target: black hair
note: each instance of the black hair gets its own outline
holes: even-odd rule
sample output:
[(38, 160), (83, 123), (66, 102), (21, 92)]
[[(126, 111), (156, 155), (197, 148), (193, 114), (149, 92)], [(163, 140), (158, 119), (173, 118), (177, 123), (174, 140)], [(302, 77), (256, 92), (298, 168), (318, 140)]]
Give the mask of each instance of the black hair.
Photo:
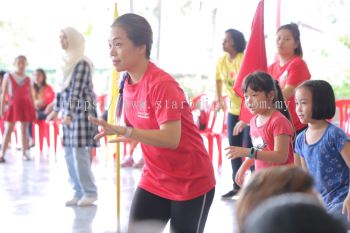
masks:
[(326, 81), (322, 80), (308, 80), (306, 81), (305, 81), (297, 87), (297, 89), (304, 88), (310, 91), (312, 95), (312, 118), (316, 120), (330, 119), (334, 117), (336, 110), (335, 96), (333, 90), (332, 86)]
[(275, 81), (268, 73), (259, 71), (249, 74), (248, 74), (244, 80), (242, 87), (242, 93), (246, 93), (248, 88), (256, 92), (264, 92), (267, 96), (271, 91), (275, 91), (275, 96), (273, 101), (275, 104), (276, 109), (280, 111), (290, 122), (292, 122), (288, 109), (285, 103), (283, 95), (278, 83), (276, 79)]
[(131, 13), (128, 13), (118, 17), (113, 23), (110, 27), (119, 27), (123, 28), (126, 32), (128, 38), (132, 41), (134, 45), (139, 46), (146, 45), (146, 56), (149, 60), (150, 57), (153, 40), (153, 34), (151, 26), (145, 18), (139, 15)]
[(229, 34), (233, 42), (235, 50), (240, 53), (244, 52), (244, 51), (246, 47), (246, 43), (243, 33), (235, 29), (229, 29), (224, 32), (228, 34)]
[(6, 71), (2, 70), (0, 70), (0, 90), (1, 88), (2, 82), (4, 77), (6, 73)]
[(37, 83), (34, 82), (34, 88), (37, 93), (41, 87), (45, 87), (47, 84), (46, 80), (47, 80), (46, 72), (41, 68), (39, 68), (35, 70), (35, 72), (40, 73), (43, 75), (43, 81), (40, 87)]
[(345, 233), (347, 232), (345, 224), (332, 216), (317, 202), (315, 196), (313, 199), (310, 194), (290, 193), (270, 198), (254, 209), (247, 219), (242, 233), (306, 233)]
[(0, 70), (0, 77), (3, 78), (6, 73), (6, 71), (2, 70)]
[(295, 48), (294, 53), (294, 54), (299, 56), (302, 57), (303, 55), (303, 54), (300, 37), (300, 32), (297, 24), (293, 23), (291, 23), (282, 26), (278, 28), (277, 32), (284, 29), (290, 31), (292, 34), (294, 39), (298, 46)]

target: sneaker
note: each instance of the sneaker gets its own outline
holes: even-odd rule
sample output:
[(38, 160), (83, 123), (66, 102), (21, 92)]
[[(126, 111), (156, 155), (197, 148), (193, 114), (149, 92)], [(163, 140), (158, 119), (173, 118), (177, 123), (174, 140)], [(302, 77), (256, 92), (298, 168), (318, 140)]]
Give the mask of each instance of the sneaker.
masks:
[(231, 198), (236, 195), (239, 191), (240, 190), (235, 189), (233, 190), (231, 190), (225, 194), (220, 197), (223, 199), (227, 199)]
[(142, 169), (144, 165), (144, 161), (142, 157), (140, 160), (133, 165), (133, 168), (140, 169)]
[(97, 197), (92, 197), (84, 196), (78, 201), (77, 205), (80, 206), (89, 206), (93, 205), (93, 204), (97, 199)]
[(73, 199), (67, 201), (65, 204), (67, 206), (74, 206), (78, 204), (79, 198), (75, 197), (71, 198)]
[(134, 165), (134, 161), (132, 157), (130, 157), (126, 158), (123, 162), (121, 162), (120, 166), (123, 167), (132, 167)]
[(24, 161), (30, 161), (31, 160), (30, 156), (28, 152), (24, 152), (26, 153), (23, 153), (22, 157)]

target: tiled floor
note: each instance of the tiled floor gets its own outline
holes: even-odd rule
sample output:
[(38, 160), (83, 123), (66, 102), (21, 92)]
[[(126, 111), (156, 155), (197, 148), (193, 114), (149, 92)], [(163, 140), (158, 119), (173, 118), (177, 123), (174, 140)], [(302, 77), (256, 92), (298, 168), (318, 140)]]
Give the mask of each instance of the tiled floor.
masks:
[[(64, 203), (67, 198), (72, 197), (62, 153), (58, 152), (56, 160), (52, 151), (39, 155), (36, 148), (31, 151), (35, 160), (27, 162), (21, 160), (20, 153), (14, 149), (10, 150), (6, 157), (9, 162), (0, 165), (0, 232), (9, 233), (25, 232), (46, 233), (102, 233), (117, 232), (116, 199), (115, 174), (114, 161), (107, 156), (103, 147), (98, 153), (98, 161), (93, 164), (93, 170), (99, 191), (99, 199), (95, 206), (89, 207), (65, 207)], [(219, 196), (230, 188), (230, 171), (229, 162), (224, 159), (223, 173), (217, 176), (217, 185), (215, 198), (208, 219), (205, 232), (218, 232), (225, 233), (234, 231), (233, 209), (234, 201), (221, 201)], [(124, 167), (121, 171), (121, 201), (120, 232), (125, 232), (132, 195), (140, 175), (140, 170)]]

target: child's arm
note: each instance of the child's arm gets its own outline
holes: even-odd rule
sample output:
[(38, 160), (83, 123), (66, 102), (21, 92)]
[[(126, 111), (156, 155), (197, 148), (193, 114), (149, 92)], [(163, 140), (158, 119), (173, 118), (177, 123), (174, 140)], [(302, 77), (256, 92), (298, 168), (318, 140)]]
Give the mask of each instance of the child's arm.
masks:
[(8, 87), (8, 78), (4, 78), (2, 85), (2, 90), (0, 102), (0, 115), (2, 115), (4, 110), (5, 100), (5, 96), (7, 95)]
[(35, 91), (33, 86), (31, 84), (30, 86), (31, 98), (32, 102), (34, 105), (35, 107), (35, 101), (34, 103), (35, 97)]
[(243, 186), (245, 175), (246, 171), (254, 164), (254, 159), (246, 159), (242, 164), (236, 174), (235, 179), (235, 183), (241, 187)]
[[(274, 137), (274, 150), (272, 151), (258, 151), (257, 150), (255, 159), (262, 160), (262, 161), (278, 163), (283, 163), (287, 161), (288, 159), (289, 149), (290, 137), (291, 136), (287, 135), (282, 134), (284, 135), (279, 135)], [(228, 158), (232, 159), (240, 157), (249, 157), (250, 152), (251, 148), (247, 148), (231, 146), (225, 149), (228, 150), (228, 151), (226, 155)]]
[[(344, 146), (341, 152), (341, 154), (348, 167), (350, 168), (350, 142), (348, 141), (347, 141)], [(343, 203), (343, 207), (342, 212), (344, 214), (346, 213), (348, 217), (348, 221), (350, 221), (350, 189), (348, 193), (348, 194)]]

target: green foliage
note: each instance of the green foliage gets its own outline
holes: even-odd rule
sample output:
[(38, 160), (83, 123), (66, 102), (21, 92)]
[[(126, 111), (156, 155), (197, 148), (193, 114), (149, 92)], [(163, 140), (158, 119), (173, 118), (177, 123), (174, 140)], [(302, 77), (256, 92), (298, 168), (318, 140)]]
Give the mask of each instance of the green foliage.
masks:
[(350, 35), (348, 34), (349, 35), (345, 35), (339, 38), (340, 42), (345, 45), (349, 50), (350, 48)]
[(83, 34), (88, 37), (92, 35), (93, 30), (93, 26), (92, 23), (89, 23), (88, 22), (87, 27), (84, 33)]
[(350, 98), (350, 71), (349, 71), (346, 77), (339, 85), (333, 85), (333, 87), (335, 94), (336, 99), (339, 99)]

